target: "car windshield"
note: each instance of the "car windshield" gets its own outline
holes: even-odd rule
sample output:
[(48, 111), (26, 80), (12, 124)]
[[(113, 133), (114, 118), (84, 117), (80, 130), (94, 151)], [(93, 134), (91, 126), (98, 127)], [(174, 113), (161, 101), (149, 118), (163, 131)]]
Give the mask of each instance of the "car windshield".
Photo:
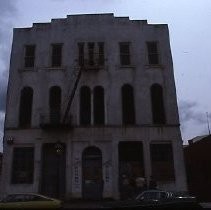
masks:
[(159, 193), (161, 192), (155, 192), (151, 191), (153, 192), (145, 192), (136, 197), (137, 200), (154, 200), (159, 199)]

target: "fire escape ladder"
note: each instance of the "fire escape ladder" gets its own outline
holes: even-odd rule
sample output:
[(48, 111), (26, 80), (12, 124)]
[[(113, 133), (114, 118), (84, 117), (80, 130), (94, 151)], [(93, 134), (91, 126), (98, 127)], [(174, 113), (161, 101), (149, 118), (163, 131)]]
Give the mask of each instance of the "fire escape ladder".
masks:
[(65, 110), (63, 119), (62, 120), (62, 124), (65, 124), (68, 118), (68, 116), (71, 106), (73, 100), (78, 84), (81, 77), (82, 69), (82, 67), (78, 67), (80, 68), (76, 68), (73, 73), (73, 77), (76, 77), (73, 88), (72, 89), (70, 96), (68, 100), (67, 105)]

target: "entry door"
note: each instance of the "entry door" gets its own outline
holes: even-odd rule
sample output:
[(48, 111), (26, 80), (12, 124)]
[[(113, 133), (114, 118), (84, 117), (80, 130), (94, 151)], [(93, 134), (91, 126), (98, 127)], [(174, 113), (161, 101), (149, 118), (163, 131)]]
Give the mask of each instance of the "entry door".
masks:
[(45, 144), (43, 145), (42, 154), (42, 169), (41, 192), (42, 194), (57, 198), (61, 198), (64, 196), (65, 192), (65, 172), (66, 162), (65, 153), (66, 153), (64, 144)]
[(96, 147), (89, 147), (84, 150), (82, 157), (83, 182), (82, 189), (83, 198), (86, 199), (97, 200), (102, 199), (103, 188), (102, 169), (102, 155), (100, 150)]

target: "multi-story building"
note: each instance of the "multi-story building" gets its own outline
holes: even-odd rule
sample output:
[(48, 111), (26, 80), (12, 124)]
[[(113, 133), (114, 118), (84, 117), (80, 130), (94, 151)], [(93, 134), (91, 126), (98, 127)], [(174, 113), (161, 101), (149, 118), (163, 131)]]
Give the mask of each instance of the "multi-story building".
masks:
[(109, 197), (118, 198), (122, 191), (123, 176), (132, 181), (138, 177), (144, 177), (149, 181), (151, 175), (155, 179), (159, 188), (173, 190), (186, 190), (186, 185), (181, 134), (179, 126), (178, 111), (168, 28), (167, 24), (148, 24), (146, 20), (131, 20), (127, 17), (115, 17), (111, 14), (93, 14), (91, 15), (71, 15), (63, 19), (54, 19), (49, 23), (35, 23), (31, 28), (15, 28), (14, 32), (11, 56), (10, 73), (8, 87), (4, 142), (3, 182), (6, 193), (19, 192), (36, 192), (57, 197), (76, 198), (92, 198)]

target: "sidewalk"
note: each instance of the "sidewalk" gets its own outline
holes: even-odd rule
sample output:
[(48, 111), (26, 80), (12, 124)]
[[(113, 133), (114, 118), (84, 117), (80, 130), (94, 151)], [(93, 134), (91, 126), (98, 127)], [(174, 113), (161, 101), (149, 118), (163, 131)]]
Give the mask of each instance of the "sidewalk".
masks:
[(72, 209), (70, 210), (75, 209), (98, 209), (102, 208), (103, 204), (105, 204), (107, 202), (112, 202), (110, 201), (86, 201), (82, 200), (78, 199), (80, 200), (72, 200), (64, 203), (63, 206), (64, 209)]
[[(64, 203), (63, 206), (64, 209), (71, 209), (69, 210), (78, 209), (90, 209), (88, 210), (94, 209), (104, 209), (105, 207), (103, 208), (103, 206), (107, 206), (104, 204), (109, 203), (110, 203), (113, 201), (111, 200), (93, 201), (86, 201), (78, 199), (79, 200), (72, 200)], [(203, 202), (205, 203), (200, 203), (200, 204), (203, 208), (204, 209), (211, 209), (211, 202), (206, 202), (208, 203)]]

